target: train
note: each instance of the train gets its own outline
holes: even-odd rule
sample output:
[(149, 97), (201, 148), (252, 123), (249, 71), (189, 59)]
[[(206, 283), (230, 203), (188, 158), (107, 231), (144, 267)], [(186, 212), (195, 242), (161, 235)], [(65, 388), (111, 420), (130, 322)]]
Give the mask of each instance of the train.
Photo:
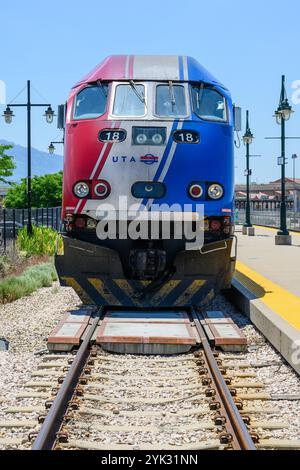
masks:
[[(234, 221), (234, 132), (241, 129), (241, 109), (233, 104), (229, 90), (196, 60), (187, 56), (162, 56), (117, 55), (107, 57), (73, 87), (66, 103), (60, 106), (58, 112), (58, 127), (64, 130), (64, 157), (62, 222), (63, 252), (56, 254), (55, 262), (61, 285), (73, 287), (84, 304), (133, 306), (137, 307), (207, 305), (217, 293), (230, 287), (235, 267)], [(177, 230), (177, 225), (185, 223), (190, 224), (195, 244), (184, 231)], [(165, 235), (163, 223), (168, 223), (169, 235)], [(148, 228), (155, 224), (154, 233)]]

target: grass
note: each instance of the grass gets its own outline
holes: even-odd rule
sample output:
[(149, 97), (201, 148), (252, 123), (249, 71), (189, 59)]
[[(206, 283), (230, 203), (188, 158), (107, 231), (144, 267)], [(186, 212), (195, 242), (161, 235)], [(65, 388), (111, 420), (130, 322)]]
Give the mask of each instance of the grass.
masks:
[(61, 253), (63, 244), (61, 236), (54, 229), (47, 227), (39, 227), (33, 226), (33, 232), (31, 236), (28, 235), (26, 226), (24, 227), (18, 232), (17, 243), (17, 247), (20, 252), (26, 253), (27, 256), (36, 255), (40, 256), (45, 255), (53, 256), (56, 252)]
[(26, 268), (20, 276), (12, 276), (0, 281), (0, 303), (7, 303), (29, 295), (41, 287), (52, 287), (53, 281), (57, 280), (57, 276), (55, 268), (52, 263), (44, 263)]

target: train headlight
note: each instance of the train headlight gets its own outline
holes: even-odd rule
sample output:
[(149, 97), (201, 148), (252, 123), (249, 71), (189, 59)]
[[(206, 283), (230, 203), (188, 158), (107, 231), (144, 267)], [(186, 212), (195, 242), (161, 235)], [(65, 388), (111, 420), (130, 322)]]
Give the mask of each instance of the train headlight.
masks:
[(74, 186), (73, 190), (75, 195), (79, 198), (84, 198), (88, 196), (89, 192), (89, 187), (87, 183), (83, 182), (77, 182)]
[(163, 138), (161, 134), (160, 134), (157, 133), (152, 136), (152, 140), (155, 145), (159, 145), (162, 144), (163, 140)]
[(146, 143), (147, 139), (147, 136), (145, 134), (141, 133), (142, 134), (138, 134), (136, 137), (136, 142), (141, 145)]
[(208, 196), (212, 199), (216, 200), (222, 198), (224, 191), (221, 185), (217, 184), (211, 184), (208, 188)]
[(158, 146), (165, 144), (166, 138), (167, 128), (163, 127), (144, 127), (134, 126), (132, 129), (132, 141), (133, 145), (137, 145)]

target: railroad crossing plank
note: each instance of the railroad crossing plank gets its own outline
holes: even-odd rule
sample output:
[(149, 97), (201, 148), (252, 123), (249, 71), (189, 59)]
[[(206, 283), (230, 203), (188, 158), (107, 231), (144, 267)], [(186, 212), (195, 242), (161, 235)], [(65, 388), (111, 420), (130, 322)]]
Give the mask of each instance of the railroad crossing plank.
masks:
[(96, 343), (101, 345), (106, 350), (115, 352), (145, 354), (175, 354), (187, 352), (199, 342), (195, 328), (192, 327), (186, 311), (172, 310), (155, 310), (152, 312), (141, 310), (124, 310), (122, 311), (108, 311), (105, 316), (97, 332)]
[(87, 307), (74, 310), (67, 312), (57, 326), (53, 329), (48, 338), (47, 346), (50, 351), (70, 351), (74, 346), (78, 346), (85, 331), (88, 325), (95, 307), (87, 306)]
[(230, 351), (245, 351), (247, 344), (247, 339), (239, 328), (228, 315), (221, 311), (205, 311), (202, 315), (201, 323), (210, 341), (216, 346), (227, 352)]
[(190, 323), (190, 321), (186, 311), (168, 310), (156, 311), (147, 311), (140, 309), (142, 310), (137, 310), (129, 311), (131, 310), (117, 311), (107, 311), (105, 314), (104, 322), (115, 323), (123, 322), (135, 323), (133, 322), (142, 323), (159, 323), (163, 322), (174, 323)]

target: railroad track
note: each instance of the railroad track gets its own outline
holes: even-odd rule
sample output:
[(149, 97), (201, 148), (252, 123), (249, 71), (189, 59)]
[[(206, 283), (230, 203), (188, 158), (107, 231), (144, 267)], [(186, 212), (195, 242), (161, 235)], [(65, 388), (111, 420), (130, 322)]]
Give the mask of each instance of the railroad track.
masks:
[[(252, 450), (262, 448), (300, 448), (300, 442), (269, 439), (261, 439), (260, 431), (264, 429), (279, 429), (289, 424), (273, 420), (261, 421), (260, 416), (276, 416), (279, 412), (272, 406), (260, 405), (273, 398), (263, 391), (264, 385), (256, 380), (255, 365), (247, 363), (241, 354), (222, 354), (212, 350), (196, 311), (191, 312), (193, 322), (201, 339), (201, 348), (192, 353), (168, 357), (117, 355), (105, 352), (91, 343), (100, 318), (96, 316), (76, 354), (53, 354), (44, 356), (38, 370), (33, 373), (33, 380), (25, 385), (29, 391), (18, 394), (20, 399), (43, 400), (43, 405), (14, 406), (6, 409), (8, 415), (15, 414), (19, 419), (0, 423), (1, 428), (8, 427), (17, 431), (17, 437), (2, 438), (2, 442), (12, 446), (28, 440), (28, 447), (34, 450), (51, 449), (142, 450), (192, 450), (215, 449)], [(35, 427), (35, 432), (20, 437), (18, 432)], [(34, 413), (35, 420), (24, 419), (26, 413)]]

